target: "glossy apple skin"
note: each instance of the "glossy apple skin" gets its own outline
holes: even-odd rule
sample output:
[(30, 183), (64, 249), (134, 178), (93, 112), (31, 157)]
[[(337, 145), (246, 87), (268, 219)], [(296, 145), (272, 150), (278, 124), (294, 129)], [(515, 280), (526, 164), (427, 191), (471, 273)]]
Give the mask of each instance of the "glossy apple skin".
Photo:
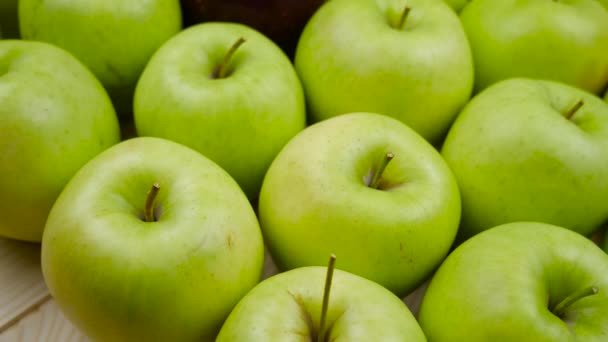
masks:
[(70, 178), (88, 161), (104, 150), (120, 141), (120, 133), (116, 115), (107, 93), (91, 73), (77, 60), (65, 51), (45, 43), (13, 40), (1, 40), (0, 48), (0, 188), (3, 195), (0, 201), (0, 236), (39, 243), (49, 210)]
[(290, 57), (294, 51), (302, 30), (309, 19), (318, 8), (323, 4), (326, 0), (181, 0), (185, 25), (191, 25), (207, 21), (233, 22), (242, 23), (259, 31), (270, 38), (285, 50)]
[[(211, 341), (234, 306), (260, 280), (263, 264), (263, 244), (260, 229), (253, 209), (236, 183), (225, 171), (195, 151), (170, 141), (146, 137), (127, 140), (105, 151), (82, 168), (66, 187), (51, 211), (42, 242), (42, 267), (45, 280), (62, 311), (80, 330), (97, 341)], [(156, 222), (144, 222), (141, 218), (147, 193), (156, 181), (161, 188), (155, 204), (160, 215)]]
[[(429, 341), (486, 341), (497, 340), (508, 342), (608, 341), (608, 256), (592, 242), (579, 234), (560, 227), (539, 223), (519, 222), (495, 227), (468, 240), (449, 255), (432, 279), (423, 300), (419, 317), (419, 321)], [(566, 312), (563, 321), (549, 310), (577, 290), (597, 285), (599, 290), (597, 294), (574, 303)]]
[(465, 7), (461, 14), (461, 19), (471, 46), (475, 62), (475, 91), (478, 92), (492, 84), (507, 78), (520, 77), (554, 80), (576, 86), (598, 95), (608, 81), (608, 60), (605, 55), (608, 50), (608, 13), (597, 0), (547, 1), (525, 0), (475, 0)]
[(84, 63), (96, 76), (108, 91), (121, 118), (128, 119), (132, 114), (132, 101), (135, 84), (152, 54), (167, 40), (182, 29), (181, 12), (178, 0), (141, 0), (135, 1), (113, 0), (80, 0), (76, 1), (62, 0), (19, 0), (19, 11), (21, 30), (23, 39), (45, 41), (66, 49)]
[[(232, 312), (220, 331), (217, 342), (252, 341), (281, 342), (286, 341), (312, 341), (313, 336), (318, 336), (326, 273), (326, 267), (303, 267), (274, 276), (262, 282), (243, 298)], [(425, 342), (426, 339), (413, 315), (400, 299), (386, 289), (371, 281), (337, 269), (334, 273), (328, 309), (327, 322), (328, 331), (324, 341), (350, 341), (354, 342), (373, 341), (402, 341)]]
[[(329, 253), (336, 253), (342, 269), (377, 282), (400, 296), (407, 294), (427, 278), (445, 257), (455, 237), (460, 217), (460, 199), (455, 179), (437, 151), (410, 128), (395, 119), (378, 114), (352, 113), (327, 120), (309, 127), (290, 141), (273, 162), (264, 180), (259, 202), (259, 217), (267, 246), (280, 269), (291, 269), (304, 266), (323, 266)], [(384, 173), (383, 190), (372, 189), (364, 183), (364, 178), (372, 168), (376, 168), (387, 151), (395, 155)]]
[[(462, 221), (459, 234), (465, 238), (497, 225), (518, 221), (536, 221), (554, 224), (574, 230), (584, 235), (588, 235), (599, 229), (608, 218), (608, 210), (603, 199), (608, 197), (608, 105), (596, 96), (579, 89), (555, 82), (524, 79), (513, 79), (498, 83), (482, 92), (467, 105), (452, 127), (443, 146), (442, 154), (456, 177), (462, 197)], [(565, 112), (582, 99), (585, 103), (570, 121), (565, 118)]]
[(0, 3), (0, 28), (2, 32), (2, 37), (5, 39), (13, 38), (14, 39), (19, 38), (19, 34), (18, 11), (18, 0), (2, 0)]
[[(304, 94), (296, 73), (290, 61), (274, 43), (256, 31), (241, 24), (227, 23), (206, 23), (188, 28), (170, 40), (155, 54), (143, 73), (136, 90), (134, 111), (136, 128), (139, 135), (159, 137), (175, 141), (195, 149), (215, 162), (230, 173), (240, 185), (251, 200), (257, 199), (265, 172), (278, 152), (291, 138), (305, 127), (306, 121)], [(236, 52), (227, 67), (232, 71), (225, 79), (211, 79), (212, 72), (223, 60), (227, 50), (241, 37), (247, 40)]]
[(307, 25), (299, 42), (295, 60), (295, 65), (305, 90), (310, 118), (316, 122), (349, 112), (374, 112), (394, 117), (405, 123), (432, 143), (437, 144), (442, 140), (458, 112), (468, 102), (473, 86), (473, 62), (466, 36), (457, 15), (441, 0), (408, 0), (411, 10), (403, 29), (394, 28), (404, 8), (404, 0), (332, 0), (324, 5), (313, 17)]

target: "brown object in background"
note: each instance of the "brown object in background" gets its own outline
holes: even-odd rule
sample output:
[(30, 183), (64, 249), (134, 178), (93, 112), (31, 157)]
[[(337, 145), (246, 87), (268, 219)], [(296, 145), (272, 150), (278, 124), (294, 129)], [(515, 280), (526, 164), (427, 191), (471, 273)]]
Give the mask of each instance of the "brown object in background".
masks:
[(190, 26), (201, 22), (218, 21), (239, 22), (257, 29), (277, 43), (287, 54), (291, 58), (293, 58), (299, 37), (305, 25), (317, 9), (323, 4), (326, 0), (181, 0), (183, 17), (185, 26)]

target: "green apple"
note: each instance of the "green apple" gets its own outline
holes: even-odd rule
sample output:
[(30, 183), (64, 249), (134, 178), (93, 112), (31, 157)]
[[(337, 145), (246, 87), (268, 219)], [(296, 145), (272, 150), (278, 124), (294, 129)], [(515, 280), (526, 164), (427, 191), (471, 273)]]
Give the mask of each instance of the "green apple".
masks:
[(208, 23), (196, 25), (185, 30), (166, 43), (153, 57), (138, 83), (135, 95), (135, 125), (139, 135), (160, 137), (175, 141), (195, 149), (227, 170), (252, 200), (257, 198), (265, 172), (280, 149), (296, 134), (304, 128), (306, 119), (304, 95), (295, 70), (286, 56), (272, 41), (247, 26), (230, 23)]
[(400, 296), (407, 294), (425, 280), (446, 256), (457, 232), (461, 210), (459, 193), (455, 179), (438, 152), (418, 134), (398, 120), (378, 114), (364, 113), (351, 113), (332, 118), (310, 126), (290, 141), (273, 162), (264, 180), (259, 201), (259, 214), (266, 243), (279, 268), (283, 270), (306, 266), (322, 266), (326, 256), (333, 252), (341, 257), (341, 269), (377, 282)]
[(295, 65), (304, 87), (312, 120), (318, 121), (350, 112), (374, 112), (394, 117), (407, 124), (432, 143), (438, 143), (444, 136), (456, 115), (469, 99), (473, 85), (473, 62), (466, 36), (457, 15), (441, 0), (333, 0), (323, 5), (308, 23), (298, 44), (295, 60)]
[(272, 277), (259, 284), (241, 300), (225, 322), (216, 342), (249, 341), (281, 342), (286, 341), (399, 341), (426, 342), (426, 338), (412, 314), (400, 299), (386, 289), (371, 281), (343, 271), (319, 267), (305, 267), (289, 271)]
[(6, 39), (7, 38), (19, 38), (19, 34), (18, 11), (18, 0), (0, 0), (0, 28), (3, 34), (2, 37)]
[(141, 137), (127, 140), (107, 150), (86, 164), (67, 185), (50, 213), (42, 241), (42, 270), (49, 289), (64, 314), (85, 334), (96, 341), (211, 341), (232, 309), (243, 296), (260, 281), (263, 264), (263, 240), (254, 211), (236, 182), (222, 169), (200, 154), (182, 145), (159, 138)]
[(457, 179), (462, 197), (462, 223), (460, 229), (461, 236), (468, 237), (486, 229), (505, 223), (517, 221), (539, 221), (566, 227), (585, 235), (593, 234), (608, 218), (608, 209), (603, 200), (608, 197), (608, 105), (596, 96), (571, 86), (555, 82), (525, 79), (512, 79), (500, 82), (486, 89), (471, 101), (462, 112), (452, 127), (443, 146), (442, 153)]
[(500, 80), (516, 77), (521, 77), (554, 80), (573, 85), (597, 94), (608, 83), (608, 60), (606, 56), (608, 49), (608, 11), (604, 10), (597, 0), (544, 1), (533, 0), (475, 0), (465, 7), (461, 14), (461, 20), (470, 42), (475, 62), (475, 88), (477, 92)]
[(113, 0), (81, 0), (77, 1), (55, 0), (19, 0), (19, 14), (21, 33), (24, 39), (45, 41), (66, 49), (78, 58), (91, 70), (107, 89), (119, 114), (127, 118), (132, 112), (132, 100), (135, 84), (152, 54), (168, 39), (181, 29), (181, 12), (178, 0), (145, 0), (135, 1)]
[(449, 255), (432, 279), (423, 300), (419, 317), (419, 321), (429, 341), (465, 341), (476, 342), (497, 340), (503, 342), (608, 341), (608, 256), (592, 242), (583, 236), (563, 228), (542, 223), (518, 222), (496, 227), (471, 238)]
[(39, 243), (50, 208), (65, 185), (81, 166), (102, 151), (119, 142), (120, 134), (115, 112), (105, 90), (90, 72), (77, 60), (65, 51), (45, 43), (13, 40), (1, 40), (0, 45), (0, 185), (2, 196), (0, 210), (0, 236)]

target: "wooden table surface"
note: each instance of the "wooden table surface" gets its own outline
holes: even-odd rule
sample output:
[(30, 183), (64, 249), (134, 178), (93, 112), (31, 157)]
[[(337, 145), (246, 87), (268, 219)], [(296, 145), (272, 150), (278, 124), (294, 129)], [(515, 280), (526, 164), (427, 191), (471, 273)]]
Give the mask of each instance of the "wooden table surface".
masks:
[[(36, 244), (29, 244), (0, 238), (0, 342), (83, 342), (88, 341), (63, 315), (49, 293), (44, 281), (40, 266), (40, 246)], [(424, 290), (424, 286), (404, 300), (416, 313)], [(267, 253), (264, 278), (276, 273), (276, 267)]]
[(13, 241), (0, 238), (0, 342), (73, 342), (86, 340), (64, 317), (52, 299), (45, 284), (40, 267), (40, 250), (39, 245)]

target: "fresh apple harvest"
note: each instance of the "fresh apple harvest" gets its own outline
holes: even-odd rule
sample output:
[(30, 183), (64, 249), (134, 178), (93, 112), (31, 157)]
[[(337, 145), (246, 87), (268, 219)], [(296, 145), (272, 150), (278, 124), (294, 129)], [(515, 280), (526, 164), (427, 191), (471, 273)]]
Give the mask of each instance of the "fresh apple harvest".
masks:
[(501, 80), (516, 77), (544, 79), (563, 82), (598, 94), (608, 82), (608, 13), (597, 0), (550, 1), (526, 0), (475, 0), (465, 7), (461, 14), (461, 20), (471, 45), (475, 63), (475, 87), (476, 93)]
[(429, 341), (496, 341), (509, 342), (608, 341), (608, 256), (594, 243), (581, 235), (563, 228), (547, 224), (527, 222), (518, 222), (495, 227), (468, 240), (449, 255), (433, 277), (423, 299), (419, 321)]
[(334, 270), (335, 256), (330, 261), (329, 267), (304, 267), (285, 272), (263, 281), (244, 297), (232, 312), (223, 326), (216, 342), (257, 341), (273, 342), (296, 341), (349, 341), (353, 342), (390, 341), (426, 342), (426, 338), (412, 314), (400, 299), (383, 287), (371, 281), (340, 270)]
[(312, 15), (325, 0), (195, 0), (181, 0), (185, 24), (190, 25), (208, 21), (221, 22), (235, 22), (244, 24), (258, 30), (282, 47), (287, 53), (292, 54), (296, 46), (303, 28)]
[(465, 238), (500, 224), (518, 221), (538, 221), (565, 227), (588, 236), (601, 227), (608, 218), (608, 207), (604, 204), (608, 195), (608, 105), (596, 96), (577, 88), (556, 82), (525, 79), (512, 79), (497, 83), (481, 93), (466, 106), (452, 127), (443, 146), (442, 153), (457, 179), (462, 197), (462, 221), (459, 234)]
[(296, 73), (288, 58), (273, 42), (258, 32), (244, 25), (231, 23), (207, 23), (190, 27), (168, 41), (153, 57), (143, 73), (136, 90), (134, 112), (136, 129), (139, 135), (159, 137), (175, 141), (195, 149), (221, 166), (237, 181), (251, 200), (257, 199), (265, 172), (278, 152), (291, 138), (305, 127), (306, 120), (304, 94)]
[(56, 0), (19, 0), (19, 15), (21, 31), (23, 39), (45, 41), (66, 49), (89, 67), (106, 88), (114, 102), (115, 107), (120, 115), (128, 118), (132, 112), (132, 98), (136, 82), (149, 59), (158, 47), (181, 29), (181, 12), (178, 0), (142, 0), (136, 1), (114, 0), (80, 0), (76, 1)]
[(378, 114), (364, 113), (352, 113), (339, 116), (310, 126), (290, 141), (273, 162), (264, 180), (259, 201), (259, 217), (267, 246), (279, 268), (285, 270), (306, 266), (322, 266), (330, 252), (340, 256), (340, 269), (353, 273), (379, 283), (401, 297), (414, 289), (429, 276), (445, 257), (455, 237), (460, 219), (461, 205), (456, 181), (438, 152), (418, 134), (398, 120)]
[(322, 6), (306, 26), (298, 45), (295, 61), (295, 65), (304, 87), (311, 118), (314, 122), (350, 112), (374, 112), (394, 117), (405, 123), (433, 144), (440, 142), (457, 114), (469, 99), (473, 86), (473, 62), (467, 39), (458, 17), (442, 0), (333, 0)]
[(18, 0), (0, 0), (0, 31), (2, 31), (2, 37), (6, 39), (7, 38), (19, 38), (18, 9)]
[(86, 164), (67, 185), (51, 211), (43, 237), (41, 258), (44, 277), (49, 289), (62, 311), (74, 325), (94, 341), (212, 341), (227, 316), (240, 299), (260, 281), (263, 264), (263, 244), (260, 229), (253, 209), (235, 181), (222, 169), (200, 154), (182, 145), (158, 138), (141, 137), (127, 140), (107, 150)]
[(2, 40), (0, 44), (0, 185), (2, 195), (0, 210), (0, 236), (34, 242), (40, 242), (48, 213), (64, 186), (83, 165), (99, 153), (120, 141), (120, 132), (115, 112), (107, 94), (100, 83), (79, 61), (63, 50), (45, 43), (13, 40)]

